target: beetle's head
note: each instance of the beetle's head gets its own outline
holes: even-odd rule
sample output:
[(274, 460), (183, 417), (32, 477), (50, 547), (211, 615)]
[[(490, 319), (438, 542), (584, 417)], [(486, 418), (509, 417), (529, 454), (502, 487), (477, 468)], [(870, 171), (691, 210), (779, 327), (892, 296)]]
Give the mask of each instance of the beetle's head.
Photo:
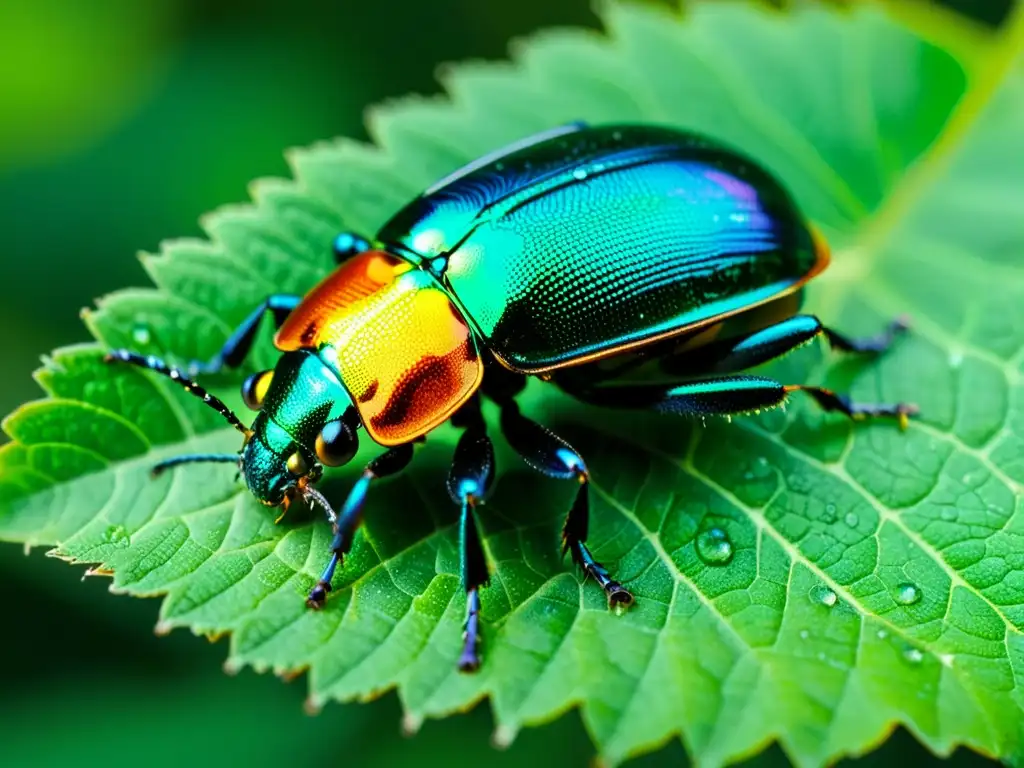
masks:
[(349, 463), (358, 450), (358, 417), (344, 389), (315, 353), (304, 350), (284, 354), (275, 369), (253, 375), (246, 380), (242, 389), (243, 400), (251, 408), (259, 411), (246, 438), (240, 457), (240, 468), (247, 487), (256, 499), (267, 506), (287, 506), (297, 497), (322, 502), (322, 497), (311, 488), (322, 477), (324, 466), (335, 467)]

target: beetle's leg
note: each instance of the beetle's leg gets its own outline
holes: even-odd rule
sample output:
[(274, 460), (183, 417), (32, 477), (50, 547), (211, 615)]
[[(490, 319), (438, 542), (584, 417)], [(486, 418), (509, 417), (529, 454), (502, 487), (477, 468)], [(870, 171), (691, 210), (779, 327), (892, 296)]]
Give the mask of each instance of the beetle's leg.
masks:
[(574, 502), (568, 514), (562, 531), (563, 553), (569, 552), (574, 562), (595, 579), (605, 592), (610, 606), (627, 606), (633, 602), (633, 595), (618, 582), (612, 579), (608, 570), (594, 558), (586, 543), (589, 525), (589, 475), (582, 457), (565, 441), (546, 428), (522, 416), (515, 402), (511, 400), (502, 403), (501, 422), (502, 430), (513, 449), (534, 469), (550, 477), (578, 481), (579, 487)]
[(810, 315), (797, 315), (745, 336), (717, 341), (667, 358), (662, 366), (666, 373), (684, 375), (740, 372), (777, 358), (812, 340), (819, 335), (825, 335), (832, 347), (841, 351), (878, 354), (886, 350), (898, 336), (909, 327), (905, 319), (898, 319), (890, 323), (884, 331), (877, 336), (861, 339), (850, 339), (822, 325), (817, 317)]
[(489, 583), (489, 574), (486, 559), (475, 521), (474, 510), (476, 503), (485, 496), (493, 480), (495, 465), (493, 446), (486, 433), (486, 426), (479, 407), (479, 402), (474, 398), (451, 420), (458, 426), (465, 426), (465, 430), (457, 445), (447, 483), (448, 490), (455, 503), (460, 505), (459, 545), (461, 582), (467, 596), (467, 602), (463, 649), (458, 661), (458, 670), (471, 673), (479, 668), (480, 622), (480, 604), (479, 589)]
[(331, 583), (336, 569), (351, 548), (355, 533), (361, 523), (363, 507), (368, 489), (374, 480), (396, 474), (409, 465), (413, 455), (413, 443), (408, 443), (393, 447), (368, 463), (361, 476), (351, 490), (340, 512), (336, 516), (328, 507), (327, 511), (334, 533), (331, 544), (332, 555), (320, 578), (309, 594), (306, 605), (316, 610), (322, 608), (331, 589)]
[(299, 295), (278, 294), (270, 296), (253, 310), (232, 334), (217, 355), (207, 363), (193, 362), (189, 367), (190, 374), (194, 376), (201, 374), (216, 374), (224, 368), (237, 368), (243, 363), (251, 348), (256, 336), (260, 322), (267, 311), (272, 312), (276, 328), (280, 327), (288, 316), (303, 299)]
[(772, 408), (782, 404), (792, 391), (806, 391), (826, 410), (839, 411), (856, 420), (874, 416), (892, 417), (897, 419), (902, 427), (906, 427), (907, 417), (917, 412), (916, 406), (905, 404), (859, 405), (824, 388), (798, 385), (788, 386), (766, 377), (746, 375), (734, 375), (664, 386), (652, 385), (598, 387), (571, 393), (578, 398), (596, 405), (624, 408), (642, 408), (668, 413), (691, 416), (734, 415)]
[(828, 389), (821, 387), (795, 385), (784, 387), (788, 392), (801, 391), (808, 393), (825, 411), (837, 411), (844, 414), (854, 420), (863, 420), (874, 417), (886, 417), (895, 418), (902, 429), (906, 429), (909, 421), (909, 416), (917, 414), (919, 410), (916, 405), (906, 403), (884, 404), (861, 404), (853, 403), (848, 396), (838, 394)]
[(355, 256), (367, 251), (371, 249), (371, 244), (364, 238), (352, 232), (342, 232), (337, 235), (332, 244), (333, 253), (337, 264), (340, 264)]
[(881, 333), (871, 337), (853, 338), (848, 337), (827, 327), (822, 327), (822, 332), (828, 340), (832, 348), (842, 351), (859, 353), (880, 354), (888, 350), (895, 340), (910, 328), (910, 320), (905, 316), (901, 316), (889, 322)]

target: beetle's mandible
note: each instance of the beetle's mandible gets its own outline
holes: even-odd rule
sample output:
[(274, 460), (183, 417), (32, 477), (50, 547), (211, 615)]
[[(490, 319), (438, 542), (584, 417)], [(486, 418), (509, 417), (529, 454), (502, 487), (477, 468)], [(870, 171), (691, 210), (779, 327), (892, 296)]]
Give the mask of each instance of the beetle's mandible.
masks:
[[(479, 403), (487, 397), (501, 408), (500, 428), (510, 444), (535, 471), (579, 485), (562, 531), (562, 550), (605, 591), (610, 605), (629, 606), (634, 597), (587, 548), (589, 473), (585, 460), (567, 441), (521, 414), (515, 400), (530, 376), (539, 376), (589, 404), (698, 416), (738, 414), (781, 405), (792, 391), (804, 391), (824, 408), (857, 419), (887, 415), (905, 426), (912, 404), (863, 405), (822, 387), (788, 384), (743, 372), (820, 336), (844, 352), (879, 354), (907, 327), (898, 319), (874, 338), (850, 339), (799, 310), (803, 286), (829, 263), (828, 248), (809, 226), (782, 185), (750, 159), (704, 137), (661, 127), (630, 125), (592, 127), (574, 123), (534, 136), (474, 162), (428, 189), (385, 224), (372, 242), (352, 234), (340, 234), (332, 245), (340, 266), (304, 297), (274, 294), (257, 306), (213, 360), (185, 373), (153, 358), (115, 349), (107, 359), (141, 366), (168, 376), (221, 412), (245, 436), (241, 453), (181, 456), (157, 466), (155, 472), (193, 462), (236, 463), (250, 492), (263, 504), (285, 509), (297, 497), (325, 509), (334, 531), (329, 560), (306, 600), (312, 610), (324, 607), (335, 573), (352, 543), (371, 484), (408, 466), (416, 443), (447, 420), (462, 430), (446, 485), (459, 509), (461, 573), (467, 600), (464, 642), (457, 666), (467, 672), (480, 665), (480, 597), (490, 573), (474, 520), (474, 508), (487, 494), (495, 474), (494, 452)], [(267, 312), (279, 327), (274, 341), (282, 353), (275, 368), (246, 379), (242, 399), (258, 413), (249, 427), (192, 380), (196, 375), (241, 366)], [(337, 513), (314, 485), (326, 467), (341, 466), (356, 455), (359, 430), (386, 450), (369, 463)], [(643, 372), (654, 372), (659, 384), (645, 383)]]

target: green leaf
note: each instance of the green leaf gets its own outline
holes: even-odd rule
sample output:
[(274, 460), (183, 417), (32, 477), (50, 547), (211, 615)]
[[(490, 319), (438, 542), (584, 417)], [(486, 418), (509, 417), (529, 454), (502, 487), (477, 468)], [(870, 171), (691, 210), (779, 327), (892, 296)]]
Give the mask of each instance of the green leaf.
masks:
[[(615, 3), (602, 9), (608, 36), (568, 30), (540, 34), (516, 48), (513, 64), (453, 66), (442, 75), (451, 100), (406, 100), (371, 113), (376, 148), (341, 139), (292, 154), (298, 180), (259, 183), (254, 206), (224, 210), (205, 221), (212, 242), (173, 241), (144, 262), (158, 288), (115, 293), (86, 318), (100, 345), (58, 350), (37, 377), (51, 399), (25, 406), (5, 423), (15, 441), (0, 451), (0, 537), (33, 545), (56, 545), (56, 554), (113, 574), (115, 592), (163, 596), (161, 627), (231, 635), (230, 666), (284, 672), (308, 668), (312, 703), (372, 697), (396, 687), (410, 728), (490, 698), (499, 742), (577, 706), (598, 750), (609, 765), (680, 736), (691, 756), (710, 766), (740, 759), (776, 739), (795, 762), (808, 766), (872, 749), (900, 722), (939, 755), (962, 745), (1013, 762), (1024, 754), (1024, 280), (1024, 152), (1024, 15), (968, 63), (871, 7), (847, 13), (807, 7), (783, 15), (744, 3), (697, 4), (682, 15)], [(440, 428), (407, 476), (375, 487), (341, 586), (321, 614), (304, 609), (303, 598), (326, 559), (329, 530), (322, 522), (295, 517), (278, 524), (219, 467), (194, 466), (151, 481), (147, 470), (157, 459), (186, 451), (237, 449), (238, 437), (164, 380), (100, 364), (100, 346), (124, 346), (181, 361), (212, 356), (232, 328), (270, 290), (303, 291), (330, 267), (329, 238), (343, 226), (371, 232), (419, 189), (481, 153), (559, 121), (659, 121), (707, 133), (745, 149), (781, 176), (835, 247), (835, 265), (809, 289), (811, 307), (830, 323), (852, 333), (872, 333), (895, 314), (911, 313), (915, 332), (878, 362), (840, 361), (819, 348), (803, 350), (772, 369), (787, 381), (826, 383), (864, 400), (916, 400), (922, 413), (904, 434), (886, 423), (849, 425), (796, 399), (788, 411), (705, 425), (585, 409), (538, 383), (527, 392), (523, 409), (585, 446), (597, 489), (590, 543), (639, 597), (634, 609), (620, 617), (558, 557), (558, 529), (573, 489), (531, 475), (502, 448), (503, 474), (481, 521), (495, 576), (484, 597), (486, 660), (475, 677), (454, 672), (464, 600), (458, 590), (455, 515), (441, 483), (455, 432)], [(713, 564), (701, 535), (713, 526), (725, 531), (733, 552), (728, 564)], [(325, 485), (336, 499), (359, 472), (355, 463)], [(269, 365), (274, 353), (264, 337), (251, 367)]]

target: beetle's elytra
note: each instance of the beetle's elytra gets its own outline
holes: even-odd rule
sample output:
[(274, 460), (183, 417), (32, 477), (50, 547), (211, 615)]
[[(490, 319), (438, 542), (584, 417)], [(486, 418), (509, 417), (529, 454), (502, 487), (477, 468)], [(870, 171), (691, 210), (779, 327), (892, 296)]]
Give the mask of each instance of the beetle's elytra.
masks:
[[(486, 495), (494, 476), (494, 455), (479, 401), (486, 396), (501, 406), (501, 431), (528, 465), (549, 476), (579, 483), (579, 489), (563, 529), (563, 549), (606, 593), (610, 604), (629, 605), (634, 597), (588, 549), (588, 470), (584, 459), (566, 441), (520, 414), (515, 399), (529, 376), (539, 375), (586, 403), (700, 416), (741, 413), (780, 405), (793, 390), (804, 390), (823, 407), (856, 419), (889, 415), (905, 426), (910, 404), (860, 406), (833, 391), (741, 373), (823, 334), (835, 349), (879, 354), (906, 326), (897, 320), (876, 338), (850, 339), (798, 312), (802, 286), (828, 264), (828, 253), (777, 181), (751, 160), (699, 136), (651, 126), (588, 127), (576, 123), (537, 135), (475, 162), (431, 187), (387, 222), (372, 243), (356, 235), (340, 234), (333, 245), (340, 265), (305, 297), (271, 295), (251, 313), (211, 363), (194, 366), (193, 374), (241, 366), (267, 311), (275, 317), (280, 358), (275, 368), (246, 380), (242, 398), (258, 413), (250, 428), (183, 373), (156, 359), (117, 349), (108, 357), (166, 374), (222, 413), (245, 437), (240, 454), (181, 456), (155, 468), (211, 461), (237, 464), (251, 493), (266, 505), (285, 508), (298, 496), (325, 508), (334, 531), (330, 560), (306, 601), (315, 610), (324, 606), (335, 571), (351, 544), (372, 481), (396, 473), (411, 461), (414, 444), (446, 420), (463, 429), (446, 485), (460, 512), (461, 573), (467, 596), (466, 634), (458, 668), (468, 672), (479, 667), (479, 590), (490, 576), (474, 520), (474, 506)], [(314, 486), (325, 466), (345, 465), (356, 453), (359, 430), (386, 449), (369, 464), (337, 514)], [(656, 371), (659, 384), (644, 383), (641, 371)]]

